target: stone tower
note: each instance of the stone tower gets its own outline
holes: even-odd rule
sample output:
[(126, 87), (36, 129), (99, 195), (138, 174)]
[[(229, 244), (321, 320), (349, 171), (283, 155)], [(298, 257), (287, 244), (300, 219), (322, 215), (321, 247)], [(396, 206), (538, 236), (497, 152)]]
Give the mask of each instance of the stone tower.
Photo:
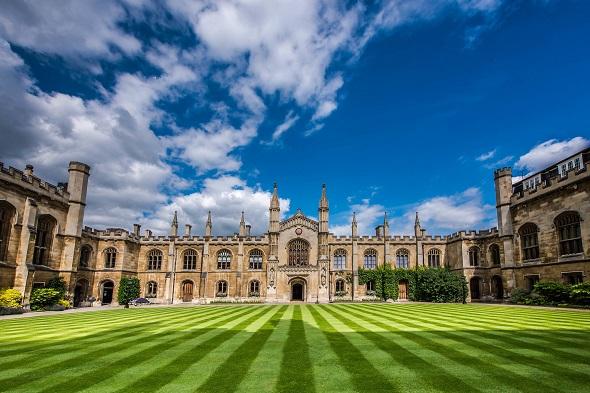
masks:
[(278, 252), (279, 230), (280, 210), (280, 206), (278, 194), (278, 188), (276, 183), (274, 183), (273, 192), (270, 203), (269, 212), (269, 227), (268, 231), (270, 251), (267, 267), (267, 289), (268, 297), (276, 297), (276, 277), (278, 265)]
[[(496, 195), (496, 205), (498, 226), (499, 238), (501, 239), (504, 253), (503, 266), (509, 267), (514, 266), (513, 239), (513, 234), (512, 219), (510, 210), (512, 191), (512, 169), (508, 167), (499, 169), (494, 172), (494, 180)], [(508, 291), (515, 287), (514, 269), (506, 277), (507, 271), (504, 273)]]
[(318, 255), (319, 282), (318, 301), (321, 302), (325, 301), (329, 298), (328, 277), (329, 245), (328, 243), (329, 229), (329, 206), (326, 191), (326, 185), (323, 184), (318, 210), (319, 229), (318, 236)]

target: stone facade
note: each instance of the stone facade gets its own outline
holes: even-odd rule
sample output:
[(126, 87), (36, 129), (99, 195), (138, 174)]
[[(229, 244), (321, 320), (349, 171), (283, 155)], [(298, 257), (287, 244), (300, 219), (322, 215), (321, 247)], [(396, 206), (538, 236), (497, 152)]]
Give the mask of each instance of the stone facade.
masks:
[(26, 305), (32, 289), (59, 275), (67, 281), (76, 305), (97, 305), (115, 302), (118, 283), (123, 276), (136, 276), (140, 279), (142, 295), (160, 303), (228, 301), (254, 301), (275, 302), (302, 301), (323, 303), (338, 299), (357, 301), (371, 296), (370, 288), (358, 284), (358, 269), (387, 263), (398, 268), (413, 268), (417, 266), (446, 266), (465, 276), (470, 284), (470, 300), (499, 300), (507, 298), (513, 288), (528, 288), (538, 279), (572, 282), (586, 280), (590, 269), (590, 173), (587, 169), (590, 153), (588, 149), (514, 184), (510, 168), (499, 169), (494, 173), (499, 227), (480, 231), (463, 231), (444, 236), (426, 235), (417, 213), (413, 236), (390, 235), (387, 215), (374, 236), (358, 235), (354, 215), (349, 236), (335, 236), (328, 231), (329, 207), (326, 190), (323, 185), (318, 208), (318, 221), (308, 218), (300, 211), (281, 221), (277, 185), (270, 202), (268, 232), (261, 236), (252, 236), (242, 213), (238, 233), (230, 236), (212, 236), (213, 218), (209, 215), (203, 236), (193, 236), (189, 224), (181, 235), (175, 214), (168, 236), (157, 236), (135, 224), (132, 231), (117, 228), (98, 230), (82, 226), (90, 168), (82, 163), (70, 162), (68, 183), (53, 186), (35, 177), (31, 165), (24, 171), (0, 166), (0, 287), (15, 287), (23, 293)]

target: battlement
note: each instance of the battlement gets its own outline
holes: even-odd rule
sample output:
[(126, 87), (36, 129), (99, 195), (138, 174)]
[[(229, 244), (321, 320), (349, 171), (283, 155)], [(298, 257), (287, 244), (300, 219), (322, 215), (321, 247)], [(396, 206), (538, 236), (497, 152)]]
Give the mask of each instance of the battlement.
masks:
[(498, 233), (497, 227), (493, 227), (488, 229), (476, 231), (475, 230), (465, 231), (465, 230), (452, 233), (452, 234), (447, 236), (445, 240), (449, 241), (461, 239), (476, 239), (483, 238), (499, 234)]
[(28, 166), (24, 172), (11, 166), (5, 168), (4, 163), (0, 162), (0, 179), (13, 184), (17, 185), (37, 194), (39, 194), (64, 203), (67, 204), (70, 196), (67, 190), (67, 183), (59, 183), (57, 186), (47, 182), (37, 177), (32, 174), (32, 166)]
[(580, 181), (590, 177), (590, 173), (585, 166), (579, 169), (571, 169), (559, 176), (549, 177), (543, 180), (539, 186), (525, 190), (520, 190), (514, 193), (511, 197), (511, 204), (516, 205), (547, 194), (563, 187)]
[(512, 168), (508, 167), (502, 167), (504, 168), (500, 168), (494, 171), (494, 179), (506, 176), (512, 176)]

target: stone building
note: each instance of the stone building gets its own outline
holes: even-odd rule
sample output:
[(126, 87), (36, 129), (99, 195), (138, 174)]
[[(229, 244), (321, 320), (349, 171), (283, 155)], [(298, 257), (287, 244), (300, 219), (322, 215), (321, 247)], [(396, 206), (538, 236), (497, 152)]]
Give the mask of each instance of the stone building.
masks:
[[(68, 282), (75, 305), (108, 304), (115, 301), (118, 284), (122, 276), (136, 276), (140, 279), (142, 295), (160, 303), (256, 300), (270, 302), (304, 301), (309, 302), (328, 302), (336, 298), (356, 301), (371, 296), (371, 284), (359, 285), (357, 274), (359, 267), (370, 268), (387, 263), (397, 268), (410, 269), (417, 266), (448, 267), (465, 276), (469, 282), (470, 300), (501, 300), (508, 296), (513, 288), (531, 288), (537, 280), (550, 280), (574, 283), (585, 280), (590, 270), (590, 173), (587, 168), (590, 160), (590, 148), (514, 183), (510, 167), (497, 170), (494, 175), (497, 206), (498, 228), (479, 231), (463, 231), (444, 236), (431, 236), (422, 228), (417, 212), (413, 235), (391, 235), (386, 214), (373, 236), (358, 235), (356, 219), (352, 217), (350, 236), (336, 236), (329, 232), (329, 206), (326, 187), (322, 187), (318, 208), (318, 222), (299, 212), (281, 221), (277, 184), (270, 201), (268, 231), (262, 236), (252, 235), (242, 212), (236, 235), (212, 236), (213, 219), (209, 213), (203, 236), (194, 236), (188, 223), (181, 234), (176, 214), (172, 220), (168, 236), (157, 236), (135, 224), (132, 231), (117, 228), (98, 230), (82, 226), (90, 168), (82, 163), (70, 162), (68, 183), (53, 186), (34, 176), (32, 165), (21, 171), (0, 165), (0, 287), (15, 287), (23, 293), (25, 305), (33, 288), (44, 285), (51, 277), (62, 276)], [(400, 282), (400, 301), (407, 297), (407, 283)]]

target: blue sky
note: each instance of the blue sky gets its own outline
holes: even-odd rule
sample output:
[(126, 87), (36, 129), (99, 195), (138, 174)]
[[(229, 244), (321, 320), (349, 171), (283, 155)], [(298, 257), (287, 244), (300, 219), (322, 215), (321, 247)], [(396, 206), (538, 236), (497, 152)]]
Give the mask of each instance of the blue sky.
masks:
[(478, 0), (353, 2), (183, 1), (155, 2), (130, 0), (106, 2), (85, 1), (7, 2), (0, 12), (0, 158), (14, 167), (32, 163), (38, 175), (53, 182), (64, 181), (68, 160), (88, 162), (92, 167), (86, 224), (98, 227), (113, 226), (130, 227), (135, 221), (158, 232), (166, 232), (173, 211), (178, 210), (181, 223), (192, 223), (201, 234), (208, 209), (213, 212), (214, 233), (235, 233), (242, 209), (256, 234), (266, 231), (268, 202), (273, 182), (278, 182), (283, 213), (290, 216), (298, 208), (315, 217), (322, 183), (327, 183), (333, 233), (347, 234), (352, 211), (357, 211), (361, 233), (369, 234), (388, 211), (393, 233), (409, 233), (416, 210), (430, 233), (447, 233), (462, 229), (482, 229), (495, 225), (493, 168), (512, 165), (515, 175), (525, 175), (589, 145), (590, 108), (590, 4), (583, 2)]

